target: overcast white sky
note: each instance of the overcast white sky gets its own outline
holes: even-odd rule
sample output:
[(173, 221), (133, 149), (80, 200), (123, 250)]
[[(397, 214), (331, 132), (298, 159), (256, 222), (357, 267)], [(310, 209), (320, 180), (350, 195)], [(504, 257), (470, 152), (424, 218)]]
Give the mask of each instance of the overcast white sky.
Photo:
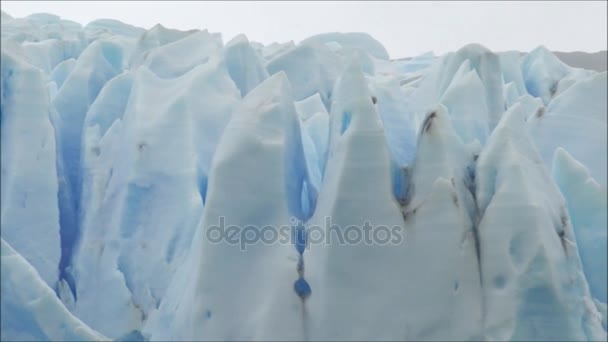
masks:
[(267, 44), (274, 42), (299, 41), (314, 34), (326, 32), (367, 32), (383, 43), (392, 58), (411, 56), (429, 51), (439, 54), (456, 50), (469, 42), (477, 42), (495, 51), (513, 50), (528, 51), (541, 44), (555, 51), (582, 51), (593, 52), (607, 49), (607, 1), (585, 2), (581, 1), (495, 2), (484, 1), (460, 2), (367, 2), (325, 1), (301, 2), (291, 1), (247, 2), (229, 1), (225, 2), (97, 1), (1, 1), (2, 10), (15, 17), (23, 17), (33, 13), (48, 12), (84, 24), (99, 18), (112, 18), (137, 26), (149, 28), (158, 23), (170, 28), (187, 29), (199, 28), (222, 33), (225, 42), (240, 33), (245, 33), (249, 39)]

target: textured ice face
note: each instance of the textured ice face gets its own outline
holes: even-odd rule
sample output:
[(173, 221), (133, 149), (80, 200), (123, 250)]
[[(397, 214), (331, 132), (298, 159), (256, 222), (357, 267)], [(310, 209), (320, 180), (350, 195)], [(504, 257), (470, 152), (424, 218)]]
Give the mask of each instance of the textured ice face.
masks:
[(56, 295), (40, 277), (36, 269), (7, 243), (1, 238), (1, 252), (0, 259), (3, 279), (1, 283), (2, 299), (0, 308), (4, 317), (1, 321), (1, 340), (45, 341), (46, 340), (81, 341), (103, 341), (108, 339), (93, 330), (72, 314), (66, 308)]
[(84, 27), (46, 13), (14, 19), (2, 12), (1, 110), (2, 340), (158, 340), (606, 340), (606, 170), (607, 74), (568, 67), (542, 46), (523, 56), (516, 52), (495, 53), (475, 43), (443, 56), (426, 54), (405, 60), (391, 60), (381, 43), (364, 33), (326, 33), (295, 43), (258, 44), (241, 35), (224, 44), (219, 34), (199, 30), (179, 31), (158, 25), (146, 31), (114, 20), (97, 20)]

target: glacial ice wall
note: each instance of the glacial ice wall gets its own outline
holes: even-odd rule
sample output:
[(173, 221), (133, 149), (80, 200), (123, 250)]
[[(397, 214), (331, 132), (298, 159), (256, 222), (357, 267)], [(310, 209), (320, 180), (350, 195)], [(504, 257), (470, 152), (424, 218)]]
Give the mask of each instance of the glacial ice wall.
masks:
[(3, 12), (1, 64), (1, 190), (2, 340), (606, 340), (607, 228), (607, 74), (568, 67), (542, 46), (523, 56), (513, 52), (495, 53), (475, 43), (442, 56), (426, 54), (407, 60), (391, 60), (381, 43), (364, 33), (327, 33), (304, 40), (264, 46), (241, 34), (225, 44), (220, 34), (197, 30), (181, 31), (158, 26), (146, 30), (105, 18), (84, 26), (46, 13), (15, 19)]

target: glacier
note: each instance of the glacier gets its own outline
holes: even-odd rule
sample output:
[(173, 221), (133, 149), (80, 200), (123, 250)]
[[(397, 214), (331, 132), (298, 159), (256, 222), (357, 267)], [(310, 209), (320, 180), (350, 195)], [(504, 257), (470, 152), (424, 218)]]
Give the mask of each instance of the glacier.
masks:
[(568, 66), (542, 45), (526, 54), (514, 51), (494, 52), (476, 43), (438, 57), (431, 52), (405, 59), (392, 59), (381, 43), (366, 33), (325, 33), (305, 39), (264, 45), (241, 34), (226, 42), (221, 34), (199, 29), (183, 31), (156, 25), (148, 30), (110, 19), (98, 19), (84, 26), (48, 13), (16, 18), (2, 12), (0, 139), (1, 161), (1, 340), (16, 341), (349, 340), (607, 341), (608, 198), (607, 183), (608, 74)]

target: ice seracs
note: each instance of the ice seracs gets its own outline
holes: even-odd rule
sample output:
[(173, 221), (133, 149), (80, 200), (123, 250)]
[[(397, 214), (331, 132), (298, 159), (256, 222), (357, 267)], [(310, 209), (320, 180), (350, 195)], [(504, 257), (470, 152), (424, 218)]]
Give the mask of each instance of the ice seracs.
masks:
[[(419, 130), (416, 157), (413, 166), (406, 206), (402, 206), (402, 212), (406, 227), (405, 246), (407, 253), (402, 262), (407, 274), (416, 274), (416, 277), (408, 277), (404, 285), (408, 299), (405, 306), (418, 313), (408, 315), (406, 320), (408, 328), (407, 340), (432, 339), (480, 339), (483, 335), (482, 325), (483, 321), (481, 287), (479, 269), (477, 231), (478, 214), (474, 194), (474, 172), (475, 151), (467, 147), (458, 136), (453, 128), (446, 107), (439, 105), (429, 111)], [(442, 262), (420, 262), (440, 258)], [(463, 318), (465, 311), (467, 319)]]
[[(606, 132), (607, 128), (607, 115), (608, 109), (605, 95), (608, 91), (608, 72), (602, 72), (583, 78), (560, 94), (556, 96), (543, 112), (538, 112), (527, 121), (527, 128), (539, 149), (547, 167), (550, 168), (555, 149), (562, 146), (575, 158), (584, 164), (589, 170), (591, 176), (605, 188), (607, 184), (608, 144)], [(593, 146), (594, 153), (589, 153), (589, 146)]]
[[(187, 340), (247, 339), (263, 340), (280, 338), (299, 340), (303, 338), (302, 325), (302, 304), (290, 285), (297, 279), (296, 265), (297, 253), (290, 240), (291, 228), (302, 215), (301, 202), (302, 185), (306, 178), (305, 161), (299, 133), (299, 124), (286, 75), (281, 72), (272, 76), (249, 93), (235, 112), (218, 146), (209, 175), (209, 188), (203, 216), (185, 266), (191, 267), (184, 272), (192, 273), (187, 291), (180, 299), (172, 323), (172, 339)], [(251, 234), (260, 237), (266, 226), (275, 229), (275, 239), (267, 243), (257, 240), (246, 243)], [(152, 339), (158, 333), (167, 334), (160, 329), (150, 328)], [(233, 236), (225, 234), (231, 226), (239, 229)], [(284, 232), (288, 239), (282, 242)], [(175, 282), (172, 286), (184, 286)], [(285, 232), (277, 230), (285, 228)]]
[[(126, 73), (110, 81), (87, 115), (86, 156), (84, 168), (84, 183), (93, 190), (81, 202), (87, 206), (84, 211), (74, 273), (80, 283), (85, 284), (79, 291), (75, 311), (92, 326), (114, 338), (135, 330), (140, 330), (150, 313), (158, 308), (173, 275), (189, 248), (205, 202), (211, 160), (220, 136), (240, 98), (238, 90), (232, 82), (224, 65), (220, 60), (215, 59), (195, 67), (178, 78), (162, 79), (146, 67), (140, 67), (134, 75)], [(100, 293), (110, 296), (120, 292), (122, 301), (103, 302)], [(98, 314), (116, 312), (116, 302), (125, 307), (110, 318)], [(164, 142), (164, 134), (181, 137)], [(121, 158), (112, 158), (122, 147)]]
[(228, 71), (231, 77), (239, 89), (242, 97), (243, 97), (250, 91), (268, 77), (268, 73), (264, 65), (263, 60), (254, 49), (249, 42), (246, 36), (239, 35), (226, 44), (225, 51), (225, 58)]
[[(310, 322), (308, 336), (314, 340), (340, 340), (357, 338), (370, 339), (391, 339), (405, 334), (404, 317), (402, 294), (398, 289), (404, 284), (402, 275), (398, 272), (388, 271), (398, 267), (405, 251), (400, 240), (396, 243), (391, 240), (400, 238), (389, 235), (392, 230), (401, 235), (402, 216), (392, 191), (389, 151), (380, 118), (374, 107), (365, 78), (358, 64), (353, 63), (345, 70), (337, 84), (332, 107), (328, 158), (323, 182), (314, 216), (308, 221), (309, 249), (303, 254), (308, 280), (314, 293), (309, 299), (308, 311)], [(360, 234), (357, 243), (348, 243), (347, 227), (352, 226), (361, 234), (366, 223), (371, 230), (378, 225), (385, 225), (386, 244), (375, 244), (370, 241), (365, 242)], [(384, 299), (374, 298), (371, 293), (389, 293)]]
[(552, 174), (554, 179), (565, 199), (568, 206), (568, 210), (576, 238), (582, 263), (592, 296), (605, 304), (607, 300), (607, 286), (608, 282), (606, 273), (607, 267), (605, 258), (598, 257), (607, 253), (607, 238), (608, 234), (607, 219), (607, 197), (606, 188), (597, 183), (594, 179), (590, 177), (589, 172), (585, 166), (576, 160), (563, 148), (557, 148), (553, 157)]
[(537, 340), (557, 340), (565, 338), (575, 340), (598, 340), (604, 333), (598, 314), (590, 299), (588, 283), (583, 274), (574, 233), (566, 205), (559, 191), (551, 179), (548, 172), (524, 127), (525, 114), (520, 106), (514, 105), (505, 115), (490, 137), (479, 158), (477, 169), (477, 197), (482, 217), (478, 228), (479, 236), (481, 271), (484, 305), (484, 326), (486, 337), (491, 339), (506, 340), (532, 339)]
[(43, 281), (54, 289), (59, 279), (59, 267), (62, 250), (61, 243), (60, 213), (57, 194), (61, 179), (57, 173), (57, 156), (56, 137), (50, 117), (52, 107), (46, 85), (47, 80), (43, 72), (20, 59), (18, 55), (3, 46), (2, 50), (1, 67), (2, 94), (1, 101), (1, 189), (0, 220), (2, 238), (10, 244), (38, 271)]

